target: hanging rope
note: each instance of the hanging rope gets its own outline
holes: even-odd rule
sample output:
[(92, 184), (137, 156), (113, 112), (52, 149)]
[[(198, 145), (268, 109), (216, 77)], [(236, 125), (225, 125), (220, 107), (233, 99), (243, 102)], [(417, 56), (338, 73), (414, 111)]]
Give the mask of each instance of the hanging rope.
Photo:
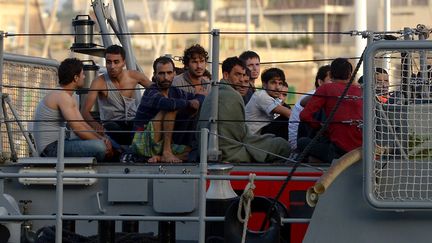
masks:
[[(254, 193), (253, 191), (256, 187), (254, 183), (255, 178), (257, 174), (251, 173), (249, 175), (249, 182), (246, 186), (241, 196), (240, 195), (239, 205), (237, 213), (237, 217), (240, 222), (243, 223), (242, 243), (244, 243), (246, 239), (246, 236), (248, 221), (250, 217), (251, 211), (251, 203), (254, 198)], [(243, 219), (242, 215), (242, 211), (244, 210), (244, 214), (245, 216)]]

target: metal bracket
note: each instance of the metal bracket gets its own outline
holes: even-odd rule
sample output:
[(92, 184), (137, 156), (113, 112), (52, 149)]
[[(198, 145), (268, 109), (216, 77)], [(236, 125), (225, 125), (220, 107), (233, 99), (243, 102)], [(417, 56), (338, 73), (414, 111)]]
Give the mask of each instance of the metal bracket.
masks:
[(102, 191), (98, 191), (96, 194), (97, 203), (98, 205), (98, 209), (100, 213), (104, 214), (106, 213), (106, 209), (102, 208), (101, 202), (100, 198), (103, 193)]

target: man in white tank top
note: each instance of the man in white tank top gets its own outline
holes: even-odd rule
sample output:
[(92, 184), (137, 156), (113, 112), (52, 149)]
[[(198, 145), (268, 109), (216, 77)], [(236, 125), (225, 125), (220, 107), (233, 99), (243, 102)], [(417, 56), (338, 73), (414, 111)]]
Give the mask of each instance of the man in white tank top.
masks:
[(90, 125), (84, 121), (77, 104), (76, 100), (73, 96), (75, 90), (83, 87), (84, 81), (83, 65), (81, 61), (75, 58), (68, 58), (61, 63), (58, 70), (59, 82), (59, 89), (51, 91), (42, 99), (37, 107), (35, 114), (34, 132), (36, 147), (40, 155), (44, 157), (53, 157), (57, 156), (58, 135), (60, 127), (67, 123), (68, 127), (79, 137), (74, 139), (65, 139), (64, 152), (64, 157), (95, 157), (99, 161), (103, 161), (103, 159), (112, 156), (112, 146), (109, 139), (96, 133)]
[[(104, 134), (104, 130), (113, 131), (125, 131), (124, 133), (112, 132), (107, 134), (118, 143), (124, 145), (130, 145), (133, 137), (132, 129), (133, 125), (132, 119), (135, 117), (137, 105), (135, 94), (135, 87), (139, 84), (147, 88), (152, 84), (151, 80), (143, 73), (133, 70), (125, 70), (125, 51), (121, 46), (113, 45), (107, 48), (105, 52), (105, 58), (107, 73), (99, 76), (92, 81), (88, 94), (81, 109), (82, 115), (99, 134)], [(100, 116), (101, 122), (95, 120), (90, 112), (96, 101), (98, 102)]]

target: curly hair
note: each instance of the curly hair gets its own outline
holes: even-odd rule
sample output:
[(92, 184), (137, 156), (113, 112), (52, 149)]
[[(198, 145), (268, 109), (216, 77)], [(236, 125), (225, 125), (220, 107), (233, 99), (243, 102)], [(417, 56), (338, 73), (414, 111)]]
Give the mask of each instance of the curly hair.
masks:
[(182, 59), (182, 63), (186, 66), (188, 65), (193, 56), (197, 54), (198, 56), (203, 57), (204, 57), (206, 62), (207, 62), (209, 58), (208, 53), (201, 45), (197, 44), (196, 44), (184, 50), (184, 54)]
[(60, 85), (66, 85), (70, 83), (74, 80), (75, 75), (80, 75), (80, 74), (83, 69), (83, 65), (82, 61), (76, 58), (68, 58), (64, 60), (63, 60), (60, 65), (58, 69), (58, 76), (59, 80), (58, 81)]

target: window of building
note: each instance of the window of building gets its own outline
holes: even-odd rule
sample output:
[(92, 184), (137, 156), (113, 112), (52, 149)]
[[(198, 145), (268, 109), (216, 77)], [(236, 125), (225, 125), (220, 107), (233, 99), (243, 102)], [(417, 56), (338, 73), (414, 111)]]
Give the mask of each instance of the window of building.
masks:
[(427, 6), (428, 4), (428, 0), (412, 0), (412, 5), (417, 6)]
[(429, 0), (395, 0), (391, 1), (393, 6), (428, 6), (429, 2)]

